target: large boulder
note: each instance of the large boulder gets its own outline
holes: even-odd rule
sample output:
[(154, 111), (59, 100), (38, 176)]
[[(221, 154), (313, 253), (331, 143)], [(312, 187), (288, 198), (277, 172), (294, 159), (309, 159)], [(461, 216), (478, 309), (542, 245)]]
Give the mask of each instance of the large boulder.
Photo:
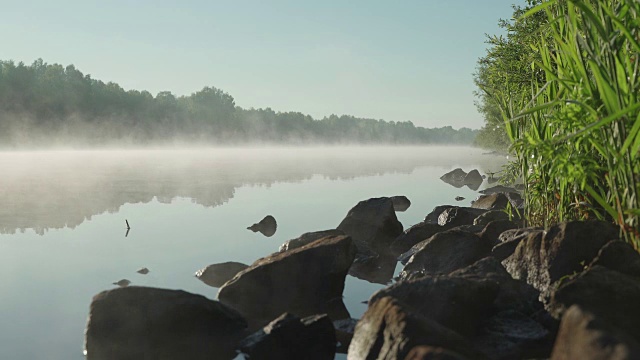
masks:
[(277, 318), (260, 330), (243, 340), (240, 344), (240, 350), (252, 360), (308, 359), (313, 360), (329, 360), (334, 359), (336, 348), (336, 334), (331, 320), (325, 315), (315, 315), (301, 319), (286, 313)]
[(484, 180), (482, 176), (476, 168), (468, 173), (467, 173), (464, 179), (464, 184), (469, 186), (470, 187), (478, 186), (476, 188), (476, 190), (483, 181)]
[(398, 282), (373, 294), (369, 301), (370, 305), (385, 297), (391, 297), (399, 300), (408, 308), (425, 317), (433, 320), (446, 327), (466, 336), (470, 336), (476, 333), (484, 320), (488, 318), (499, 290), (499, 285), (493, 281), (455, 276), (425, 276), (417, 279)]
[(434, 207), (434, 208), (430, 213), (425, 216), (424, 222), (430, 224), (438, 224), (438, 220), (440, 215), (443, 211), (456, 206), (450, 205), (441, 205)]
[(387, 251), (392, 242), (403, 232), (403, 226), (397, 219), (391, 199), (386, 198), (373, 198), (360, 202), (349, 211), (347, 215), (338, 226), (337, 229), (342, 231), (351, 237), (360, 252), (367, 251), (364, 249), (372, 249), (375, 251)]
[(446, 183), (458, 188), (459, 188), (465, 185), (465, 180), (467, 173), (460, 168), (457, 168), (441, 176), (440, 179)]
[(516, 193), (519, 191), (513, 187), (509, 187), (501, 185), (499, 185), (479, 191), (478, 192), (482, 194), (503, 193)]
[(616, 240), (608, 243), (602, 248), (591, 264), (591, 266), (599, 265), (635, 277), (640, 277), (640, 254), (628, 243), (620, 240)]
[(625, 360), (640, 359), (640, 346), (637, 341), (626, 334), (578, 306), (574, 304), (564, 313), (550, 360), (570, 360), (574, 359), (589, 360), (599, 360), (603, 359), (614, 360)]
[(437, 233), (430, 238), (420, 243), (415, 247), (416, 251), (411, 257), (404, 268), (402, 273), (420, 272), (426, 274), (447, 274), (455, 270), (465, 267), (490, 254), (492, 244), (484, 241), (475, 234), (455, 229)]
[(618, 228), (609, 223), (601, 221), (591, 221), (585, 222), (573, 221), (559, 224), (552, 227), (544, 233), (534, 232), (530, 233), (528, 237), (520, 242), (512, 255), (507, 258), (502, 262), (508, 272), (516, 279), (523, 279), (540, 291), (545, 297), (548, 293), (549, 286), (563, 277), (579, 272), (595, 258), (601, 248), (609, 241), (618, 238)]
[(249, 265), (237, 262), (224, 262), (210, 265), (195, 272), (195, 276), (207, 285), (218, 288), (232, 278), (239, 272), (247, 268)]
[(85, 335), (85, 348), (87, 359), (94, 360), (127, 359), (233, 359), (236, 345), (245, 335), (246, 322), (238, 312), (216, 301), (197, 295), (178, 290), (173, 290), (133, 286), (100, 292), (92, 299)]
[(347, 360), (372, 359), (404, 360), (415, 346), (426, 345), (454, 349), (459, 353), (474, 359), (480, 359), (485, 358), (471, 348), (468, 342), (457, 333), (433, 320), (418, 313), (407, 307), (400, 301), (391, 297), (382, 297), (370, 304), (368, 309), (357, 324), (353, 338), (349, 347)]
[(397, 263), (397, 259), (395, 255), (384, 252), (367, 255), (358, 254), (351, 267), (349, 270), (349, 275), (372, 283), (383, 284), (388, 284), (393, 277)]
[(506, 209), (509, 203), (510, 205), (509, 200), (505, 194), (501, 193), (491, 193), (493, 194), (481, 195), (472, 203), (471, 207), (473, 208), (489, 210), (502, 210)]
[(390, 198), (393, 204), (394, 210), (398, 212), (403, 212), (407, 210), (410, 207), (411, 203), (409, 199), (405, 196), (392, 196)]
[(484, 242), (491, 245), (492, 247), (501, 243), (499, 237), (502, 233), (508, 230), (511, 230), (518, 227), (518, 225), (512, 221), (508, 220), (497, 220), (489, 223), (485, 226), (479, 234), (478, 234), (483, 241)]
[(280, 252), (286, 251), (301, 247), (311, 243), (319, 239), (329, 236), (334, 236), (345, 235), (343, 231), (334, 229), (320, 231), (308, 232), (303, 234), (297, 238), (289, 240), (281, 245), (279, 249)]
[(596, 265), (575, 276), (561, 282), (557, 289), (553, 292), (549, 306), (552, 314), (558, 318), (573, 305), (579, 305), (582, 309), (591, 313), (609, 324), (618, 328), (635, 338), (636, 341), (640, 341), (640, 306), (640, 279), (600, 266)]
[(288, 312), (301, 317), (327, 312), (334, 320), (349, 317), (341, 300), (346, 275), (356, 255), (356, 248), (349, 236), (334, 236), (324, 238), (299, 248), (271, 255), (256, 261), (250, 267), (239, 273), (220, 288), (218, 298), (221, 302), (235, 308), (249, 320), (251, 327), (262, 326), (283, 313)]
[(509, 220), (509, 214), (503, 211), (495, 210), (491, 210), (482, 214), (475, 218), (473, 224), (476, 225), (486, 225), (492, 221), (503, 220)]

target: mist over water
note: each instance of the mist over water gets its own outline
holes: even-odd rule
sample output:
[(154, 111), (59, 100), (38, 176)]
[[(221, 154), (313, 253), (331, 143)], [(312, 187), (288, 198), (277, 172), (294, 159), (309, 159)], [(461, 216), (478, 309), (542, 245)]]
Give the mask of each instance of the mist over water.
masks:
[[(112, 283), (126, 278), (134, 285), (181, 289), (215, 299), (218, 291), (194, 278), (195, 271), (211, 264), (232, 261), (248, 264), (278, 249), (281, 244), (306, 232), (335, 228), (357, 202), (371, 197), (405, 195), (413, 202), (409, 210), (397, 214), (405, 229), (418, 222), (438, 204), (466, 205), (453, 200), (458, 194), (472, 200), (477, 194), (468, 188), (455, 188), (439, 180), (440, 175), (458, 166), (468, 171), (477, 167), (481, 172), (498, 171), (505, 159), (481, 154), (482, 150), (466, 147), (283, 147), (54, 151), (0, 151), (0, 199), (0, 293), (0, 308), (4, 310), (0, 334), (0, 359), (33, 358), (68, 359), (82, 359), (83, 333), (91, 297), (101, 291), (115, 287)], [(368, 305), (361, 303), (382, 285), (347, 276), (344, 302), (353, 318), (359, 318)], [(245, 228), (272, 214), (279, 224), (276, 233), (268, 238)], [(143, 266), (150, 270), (146, 276), (135, 272)], [(127, 235), (125, 219), (132, 225)]]

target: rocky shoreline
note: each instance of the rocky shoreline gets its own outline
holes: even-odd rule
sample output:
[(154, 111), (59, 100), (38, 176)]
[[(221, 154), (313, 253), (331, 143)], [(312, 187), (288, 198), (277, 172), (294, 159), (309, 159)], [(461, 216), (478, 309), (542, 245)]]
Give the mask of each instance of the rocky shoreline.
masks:
[[(237, 263), (214, 264), (198, 272), (205, 283), (220, 287), (217, 301), (183, 291), (131, 286), (101, 292), (92, 299), (85, 335), (85, 351), (88, 359), (233, 359), (240, 353), (251, 359), (333, 359), (337, 351), (353, 359), (640, 359), (640, 254), (619, 238), (617, 227), (602, 221), (560, 223), (548, 229), (524, 228), (517, 215), (524, 203), (515, 188), (495, 187), (486, 191), (468, 207), (448, 205), (436, 206), (423, 221), (404, 230), (395, 213), (410, 207), (410, 200), (404, 197), (367, 199), (355, 205), (336, 228), (302, 235), (283, 244), (278, 252), (255, 261), (249, 266)], [(398, 261), (405, 265), (399, 276), (389, 285), (370, 296), (367, 310), (360, 319), (352, 319), (342, 300), (346, 274), (386, 285), (391, 281)], [(443, 176), (443, 181), (477, 190), (484, 179), (477, 171), (465, 172), (459, 168)]]

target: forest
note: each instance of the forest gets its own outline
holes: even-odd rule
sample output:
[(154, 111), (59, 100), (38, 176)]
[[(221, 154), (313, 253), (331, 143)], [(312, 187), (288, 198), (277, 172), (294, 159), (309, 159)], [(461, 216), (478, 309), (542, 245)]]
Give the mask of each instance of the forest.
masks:
[(278, 112), (271, 109), (245, 109), (235, 105), (235, 100), (230, 94), (214, 87), (206, 87), (188, 96), (178, 96), (166, 91), (153, 95), (147, 91), (125, 90), (116, 83), (98, 80), (84, 74), (72, 65), (48, 64), (39, 58), (30, 65), (0, 60), (0, 147), (6, 148), (31, 146), (100, 145), (155, 145), (170, 142), (209, 145), (219, 145), (244, 143), (283, 144), (353, 144), (472, 144), (478, 131), (466, 128), (456, 130), (449, 126), (438, 128), (417, 127), (410, 121), (399, 122), (362, 118), (346, 115), (330, 115), (318, 120), (299, 112)]

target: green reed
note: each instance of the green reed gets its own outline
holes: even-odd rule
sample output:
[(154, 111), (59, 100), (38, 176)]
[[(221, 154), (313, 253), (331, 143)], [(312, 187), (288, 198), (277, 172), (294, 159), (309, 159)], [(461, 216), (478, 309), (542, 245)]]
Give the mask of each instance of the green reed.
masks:
[(639, 219), (640, 147), (639, 57), (640, 51), (640, 3), (636, 0), (547, 0), (525, 13), (523, 18), (545, 11), (548, 21), (530, 45), (539, 56), (531, 65), (534, 73), (543, 75), (544, 83), (532, 78), (529, 91), (511, 91), (508, 81), (500, 91), (492, 89), (491, 97), (501, 106), (506, 129), (517, 157), (516, 165), (524, 181), (527, 206), (527, 217), (532, 224), (547, 226), (558, 221), (593, 218), (610, 219), (620, 226), (622, 236), (640, 251)]

